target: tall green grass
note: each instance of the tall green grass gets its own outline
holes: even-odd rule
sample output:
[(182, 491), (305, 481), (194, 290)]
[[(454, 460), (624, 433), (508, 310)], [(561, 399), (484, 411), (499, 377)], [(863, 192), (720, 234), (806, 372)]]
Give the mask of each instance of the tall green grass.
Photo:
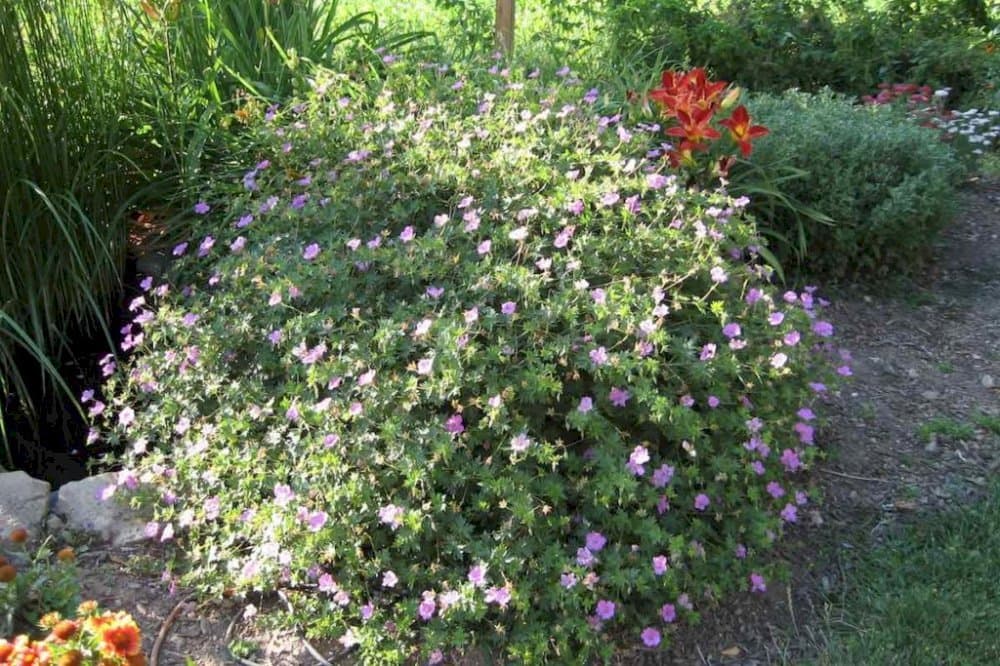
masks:
[[(386, 28), (374, 10), (346, 11), (339, 0), (147, 0), (141, 3), (116, 0), (123, 29), (139, 56), (140, 85), (134, 114), (158, 157), (159, 208), (170, 208), (170, 202), (187, 202), (204, 183), (204, 174), (226, 162), (239, 162), (238, 124), (233, 123), (233, 112), (250, 102), (279, 103), (297, 93), (306, 92), (318, 68), (345, 70), (363, 76), (371, 74), (363, 64), (378, 62), (377, 49), (401, 49), (432, 36), (427, 31)], [(179, 214), (166, 220), (174, 235), (185, 235), (192, 221)]]
[(0, 388), (23, 397), (32, 394), (27, 385), (36, 381), (24, 375), (24, 358), (35, 358), (42, 384), (59, 383), (54, 365), (45, 358), (66, 351), (70, 331), (92, 331), (102, 326), (109, 299), (118, 288), (126, 250), (126, 205), (140, 178), (127, 153), (129, 130), (122, 114), (133, 92), (128, 45), (108, 26), (112, 18), (99, 4), (74, 0), (8, 0), (0, 4), (0, 249)]

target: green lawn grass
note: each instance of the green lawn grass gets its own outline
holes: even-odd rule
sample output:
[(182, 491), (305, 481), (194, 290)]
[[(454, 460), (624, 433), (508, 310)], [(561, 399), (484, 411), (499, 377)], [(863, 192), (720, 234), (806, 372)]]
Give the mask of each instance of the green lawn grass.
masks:
[(910, 666), (1000, 664), (1000, 502), (1000, 482), (983, 502), (960, 510), (929, 516), (879, 547), (862, 554), (849, 568), (844, 596), (835, 603), (835, 616), (829, 620), (829, 642), (816, 665), (895, 664)]

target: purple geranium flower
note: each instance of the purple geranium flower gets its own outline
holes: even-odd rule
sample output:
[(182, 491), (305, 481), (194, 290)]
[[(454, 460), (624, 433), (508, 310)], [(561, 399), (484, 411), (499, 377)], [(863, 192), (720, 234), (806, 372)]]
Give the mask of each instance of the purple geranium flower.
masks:
[(661, 617), (665, 623), (672, 623), (676, 620), (677, 614), (675, 604), (663, 604), (660, 610)]
[(795, 472), (802, 468), (802, 464), (798, 454), (794, 449), (785, 449), (782, 453), (780, 459), (781, 463), (785, 466), (786, 470), (790, 472)]
[(381, 523), (388, 525), (394, 530), (398, 529), (402, 524), (402, 519), (406, 511), (401, 507), (393, 504), (389, 504), (380, 508), (378, 514)]
[(429, 621), (433, 616), (436, 610), (436, 604), (433, 598), (429, 599), (425, 597), (418, 606), (418, 614), (422, 620)]
[(834, 331), (833, 325), (828, 322), (820, 320), (813, 323), (812, 328), (813, 332), (822, 337), (829, 337), (833, 335)]
[(654, 487), (661, 488), (667, 485), (673, 477), (675, 471), (673, 467), (668, 465), (662, 465), (661, 467), (655, 470), (652, 476), (652, 482)]
[(487, 567), (483, 564), (477, 564), (470, 568), (467, 578), (474, 587), (483, 587), (486, 583), (486, 575)]
[(445, 424), (445, 430), (452, 434), (459, 434), (465, 431), (465, 426), (461, 414), (454, 414), (448, 418)]
[(615, 616), (616, 605), (613, 601), (602, 599), (597, 602), (595, 612), (598, 617), (602, 620), (610, 620)]
[(589, 352), (589, 358), (595, 366), (601, 366), (608, 363), (608, 355), (605, 347), (601, 346), (594, 349)]
[(485, 596), (486, 603), (493, 603), (505, 609), (511, 598), (511, 593), (508, 586), (504, 586), (502, 587), (493, 587), (487, 590)]
[(650, 460), (648, 449), (644, 446), (638, 445), (632, 451), (626, 466), (635, 476), (642, 476), (645, 471), (643, 465)]
[(520, 433), (511, 440), (511, 449), (515, 452), (519, 453), (525, 451), (531, 445), (532, 441), (524, 432)]
[(309, 530), (315, 532), (320, 531), (327, 522), (328, 516), (324, 511), (315, 511), (310, 514), (307, 521)]
[(600, 551), (605, 547), (607, 540), (605, 536), (598, 532), (589, 532), (586, 536), (586, 546), (590, 551), (595, 553)]
[(627, 390), (621, 389), (617, 387), (613, 387), (610, 392), (609, 398), (613, 405), (619, 407), (625, 407), (630, 398), (630, 394)]

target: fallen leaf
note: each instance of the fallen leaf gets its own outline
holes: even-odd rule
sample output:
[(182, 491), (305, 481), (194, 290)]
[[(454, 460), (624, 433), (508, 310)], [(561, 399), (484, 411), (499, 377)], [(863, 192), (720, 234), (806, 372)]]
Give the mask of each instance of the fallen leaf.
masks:
[(739, 656), (741, 651), (738, 646), (732, 646), (721, 651), (721, 655), (725, 657), (733, 658)]

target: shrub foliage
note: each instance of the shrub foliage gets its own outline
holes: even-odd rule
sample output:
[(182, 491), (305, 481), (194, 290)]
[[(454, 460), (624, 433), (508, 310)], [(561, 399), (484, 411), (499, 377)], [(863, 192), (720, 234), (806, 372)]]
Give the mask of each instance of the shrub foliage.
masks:
[(810, 94), (790, 92), (780, 96), (758, 96), (748, 104), (755, 116), (772, 128), (772, 135), (757, 141), (753, 164), (760, 172), (776, 174), (790, 166), (803, 176), (782, 181), (781, 194), (827, 216), (832, 222), (809, 221), (787, 206), (776, 206), (761, 218), (762, 230), (778, 241), (773, 246), (782, 263), (799, 264), (806, 274), (840, 277), (859, 274), (880, 275), (918, 270), (929, 255), (937, 233), (950, 218), (961, 168), (951, 148), (940, 140), (939, 132), (920, 126), (887, 108), (855, 106), (849, 99), (828, 93)]
[(156, 510), (148, 535), (178, 545), (177, 573), (208, 592), (286, 589), (309, 634), (336, 637), (371, 661), (395, 662), (480, 645), (523, 663), (608, 657), (616, 644), (665, 645), (670, 623), (689, 621), (728, 590), (763, 591), (771, 570), (758, 559), (811, 501), (801, 470), (814, 458), (814, 404), (826, 389), (831, 328), (811, 290), (776, 294), (754, 252), (760, 242), (743, 200), (678, 186), (659, 150), (663, 130), (606, 109), (568, 72), (463, 71), (392, 63), (384, 81), (368, 91), (337, 77), (318, 81), (310, 100), (269, 114), (254, 129), (258, 153), (246, 172), (212, 188), (197, 207), (206, 234), (176, 248), (180, 260), (174, 283), (154, 285), (132, 304), (136, 321), (125, 335), (134, 359), (110, 374), (103, 397), (85, 396), (105, 437), (131, 446), (118, 487)]

